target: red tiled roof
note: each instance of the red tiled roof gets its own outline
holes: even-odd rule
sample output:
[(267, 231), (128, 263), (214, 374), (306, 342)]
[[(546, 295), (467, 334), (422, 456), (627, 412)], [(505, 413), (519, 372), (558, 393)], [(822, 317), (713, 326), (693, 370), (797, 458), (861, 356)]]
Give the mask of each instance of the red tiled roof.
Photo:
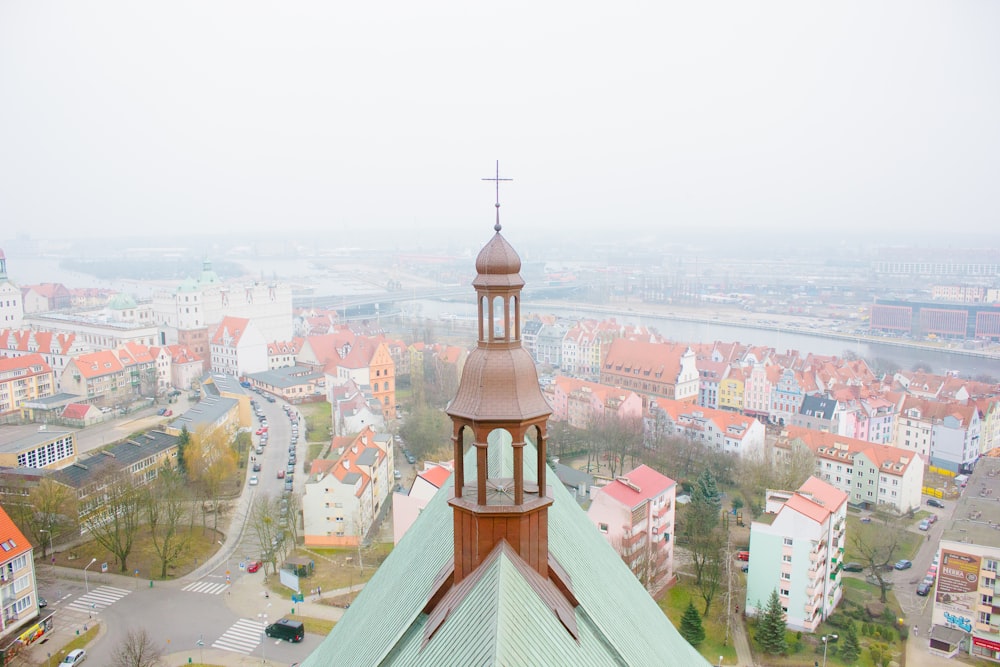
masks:
[(0, 544), (5, 544), (9, 546), (10, 550), (0, 550), (1, 558), (6, 562), (18, 556), (31, 550), (31, 545), (26, 537), (20, 531), (6, 512), (0, 506)]
[(71, 403), (66, 405), (62, 413), (62, 418), (66, 419), (81, 420), (85, 418), (87, 413), (91, 407), (90, 405), (78, 403)]
[(418, 474), (418, 476), (424, 479), (437, 488), (442, 488), (451, 474), (451, 472), (442, 466), (435, 466)]
[(601, 492), (605, 493), (625, 506), (632, 508), (647, 500), (654, 498), (658, 496), (675, 484), (673, 480), (645, 465), (641, 465), (633, 470), (601, 488)]
[(4, 357), (0, 358), (0, 373), (18, 370), (27, 370), (32, 375), (50, 372), (51, 368), (45, 361), (41, 354), (36, 353), (15, 357)]

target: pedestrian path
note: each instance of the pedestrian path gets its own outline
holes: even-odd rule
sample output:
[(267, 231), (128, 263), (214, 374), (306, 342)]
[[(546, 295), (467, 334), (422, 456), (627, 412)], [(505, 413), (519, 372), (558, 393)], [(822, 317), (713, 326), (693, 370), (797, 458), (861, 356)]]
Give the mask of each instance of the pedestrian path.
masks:
[(187, 585), (182, 588), (182, 591), (213, 595), (219, 595), (232, 585), (228, 583), (218, 583), (202, 580)]
[(247, 654), (251, 652), (260, 644), (264, 625), (260, 621), (249, 619), (240, 619), (235, 623), (217, 640), (212, 644), (212, 648)]
[(68, 604), (67, 607), (74, 610), (84, 612), (98, 612), (108, 607), (130, 593), (130, 590), (108, 586), (100, 586)]

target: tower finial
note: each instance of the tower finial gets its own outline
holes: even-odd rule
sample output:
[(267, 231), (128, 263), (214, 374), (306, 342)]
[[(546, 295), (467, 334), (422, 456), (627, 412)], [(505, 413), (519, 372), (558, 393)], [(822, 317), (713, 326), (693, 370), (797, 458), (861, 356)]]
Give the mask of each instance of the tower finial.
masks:
[(496, 211), (496, 222), (493, 229), (497, 232), (500, 232), (502, 228), (499, 219), (499, 210), (500, 206), (499, 199), (499, 183), (502, 181), (512, 181), (512, 178), (500, 178), (499, 173), (499, 162), (497, 159), (496, 166), (496, 176), (492, 178), (486, 178), (480, 179), (486, 181), (494, 181), (496, 184), (496, 201), (495, 205)]

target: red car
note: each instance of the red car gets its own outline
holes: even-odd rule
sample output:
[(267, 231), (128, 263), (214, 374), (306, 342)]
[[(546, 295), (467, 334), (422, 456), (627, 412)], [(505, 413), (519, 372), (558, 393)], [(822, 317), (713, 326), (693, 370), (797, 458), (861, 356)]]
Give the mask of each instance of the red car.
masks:
[(749, 561), (750, 555), (750, 551), (738, 551), (737, 556), (738, 560), (743, 561)]
[(259, 561), (251, 561), (247, 567), (247, 573), (254, 573), (258, 571), (261, 567), (262, 563)]
[(265, 426), (258, 429), (255, 433), (256, 435), (260, 436), (267, 432), (269, 428)]
[(284, 478), (285, 476), (285, 471), (283, 470), (278, 470), (277, 473), (277, 478), (280, 479)]

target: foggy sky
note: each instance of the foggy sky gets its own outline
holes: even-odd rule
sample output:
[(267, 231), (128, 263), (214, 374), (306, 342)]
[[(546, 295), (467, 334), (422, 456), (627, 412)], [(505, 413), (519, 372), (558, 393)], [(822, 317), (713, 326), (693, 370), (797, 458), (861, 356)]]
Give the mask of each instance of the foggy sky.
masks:
[(750, 2), (515, 3), (365, 2), (122, 2), (0, 3), (0, 242), (22, 232), (37, 238), (147, 234), (171, 241), (202, 232), (272, 234), (356, 246), (396, 233), (453, 234), (481, 241), (492, 223), (494, 187), (478, 180), (493, 175), (495, 159), (512, 183), (501, 188), (502, 220), (508, 229), (560, 232), (715, 234), (728, 244), (763, 233), (864, 241), (926, 237), (940, 230), (949, 245), (970, 246), (1000, 222), (996, 182), (1000, 167), (1000, 2)]

